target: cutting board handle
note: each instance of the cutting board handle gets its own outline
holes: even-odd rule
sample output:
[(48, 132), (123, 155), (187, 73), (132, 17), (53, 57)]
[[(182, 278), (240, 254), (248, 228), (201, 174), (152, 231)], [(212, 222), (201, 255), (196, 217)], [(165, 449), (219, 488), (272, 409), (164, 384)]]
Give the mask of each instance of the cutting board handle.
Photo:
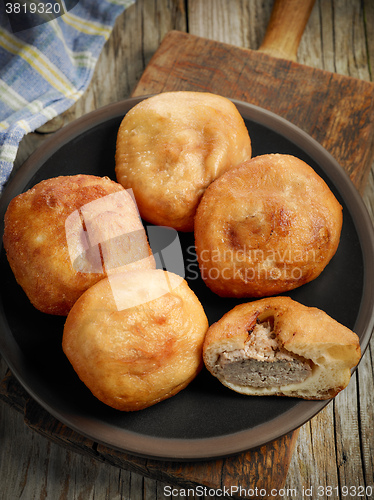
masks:
[(296, 61), (299, 44), (306, 25), (316, 0), (274, 0), (274, 3), (270, 19), (264, 39), (258, 51), (266, 53), (275, 57), (284, 58), (289, 60)]

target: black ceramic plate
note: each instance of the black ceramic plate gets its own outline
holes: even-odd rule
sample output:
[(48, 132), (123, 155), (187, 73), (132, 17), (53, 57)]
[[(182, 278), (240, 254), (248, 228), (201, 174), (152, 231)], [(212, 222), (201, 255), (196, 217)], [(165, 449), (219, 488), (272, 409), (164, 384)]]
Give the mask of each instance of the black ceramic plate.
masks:
[[(46, 315), (35, 310), (15, 281), (2, 248), (0, 258), (0, 349), (11, 370), (30, 394), (48, 411), (66, 425), (93, 440), (130, 453), (154, 458), (184, 460), (213, 458), (236, 453), (267, 443), (302, 425), (324, 407), (327, 403), (279, 397), (245, 397), (224, 387), (205, 370), (184, 390), (173, 397), (141, 412), (125, 413), (114, 410), (97, 401), (79, 380), (62, 352), (61, 345), (64, 318)], [(318, 279), (289, 293), (292, 298), (306, 305), (319, 307), (343, 324), (357, 332), (363, 351), (368, 344), (374, 320), (374, 241), (372, 225), (360, 197), (347, 176), (336, 162), (320, 145), (299, 129), (276, 115), (251, 105), (235, 102), (247, 125), (253, 144), (253, 155), (275, 152), (292, 154), (306, 161), (324, 178), (343, 206), (344, 222), (338, 252)], [(117, 129), (123, 116), (140, 99), (130, 99), (92, 112), (58, 132), (29, 158), (8, 186), (0, 201), (1, 224), (8, 203), (16, 195), (42, 180), (59, 175), (92, 174), (114, 178), (114, 153)], [(220, 298), (211, 293), (197, 276), (197, 265), (192, 252), (193, 235), (180, 234), (185, 254), (186, 278), (204, 306), (211, 324), (240, 301)]]

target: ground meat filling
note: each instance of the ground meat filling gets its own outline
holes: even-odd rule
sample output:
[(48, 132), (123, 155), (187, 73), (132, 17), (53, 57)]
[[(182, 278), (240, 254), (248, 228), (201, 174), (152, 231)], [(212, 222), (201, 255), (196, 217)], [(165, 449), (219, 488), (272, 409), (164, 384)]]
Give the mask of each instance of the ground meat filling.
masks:
[(216, 363), (217, 375), (222, 377), (229, 383), (241, 386), (250, 386), (260, 388), (275, 387), (302, 382), (310, 375), (312, 371), (311, 362), (305, 359), (292, 354), (281, 348), (272, 330), (272, 322), (268, 321), (263, 323), (257, 323), (249, 333), (244, 349), (240, 349), (221, 353)]

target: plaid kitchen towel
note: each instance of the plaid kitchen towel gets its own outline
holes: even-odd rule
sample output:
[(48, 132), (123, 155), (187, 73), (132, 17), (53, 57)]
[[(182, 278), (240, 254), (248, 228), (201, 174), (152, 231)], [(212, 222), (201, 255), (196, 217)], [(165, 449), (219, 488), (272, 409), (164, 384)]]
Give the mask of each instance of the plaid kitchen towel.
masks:
[[(77, 101), (87, 87), (92, 77), (95, 65), (105, 42), (110, 36), (116, 17), (136, 0), (80, 0), (74, 2), (75, 6), (70, 9), (66, 8), (67, 1), (60, 3), (65, 7), (64, 14), (36, 26), (18, 31), (12, 27), (12, 19), (21, 19), (16, 12), (8, 16), (4, 10), (5, 6), (10, 12), (16, 4), (4, 2), (0, 16), (0, 193), (10, 174), (20, 141), (25, 134), (33, 131), (68, 108)], [(28, 3), (20, 3), (21, 8)]]

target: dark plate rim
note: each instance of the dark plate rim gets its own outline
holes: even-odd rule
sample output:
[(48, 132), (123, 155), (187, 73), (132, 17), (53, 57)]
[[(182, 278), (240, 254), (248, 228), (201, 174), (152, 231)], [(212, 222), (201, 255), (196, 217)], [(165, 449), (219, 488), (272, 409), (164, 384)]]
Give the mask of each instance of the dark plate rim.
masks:
[[(275, 419), (247, 430), (219, 437), (198, 439), (169, 439), (152, 437), (117, 428), (109, 424), (99, 424), (94, 421), (90, 422), (52, 407), (27, 380), (25, 370), (20, 365), (22, 357), (18, 346), (12, 336), (11, 346), (0, 339), (0, 350), (11, 371), (26, 390), (42, 407), (61, 422), (85, 437), (118, 450), (149, 458), (163, 460), (203, 460), (219, 458), (239, 453), (262, 446), (291, 432), (307, 422), (326, 406), (332, 400), (322, 401), (302, 401)], [(243, 117), (267, 127), (288, 139), (303, 150), (319, 165), (345, 201), (354, 222), (363, 254), (364, 272), (363, 295), (355, 327), (355, 331), (359, 334), (362, 353), (366, 350), (374, 325), (374, 282), (369, 277), (374, 275), (374, 230), (367, 210), (360, 195), (347, 174), (334, 158), (316, 141), (301, 129), (285, 119), (267, 110), (251, 104), (232, 99)], [(75, 137), (111, 119), (123, 116), (134, 105), (148, 96), (142, 96), (113, 103), (86, 114), (63, 128), (48, 139), (29, 157), (7, 185), (0, 199), (0, 212), (2, 217), (10, 201), (19, 191), (19, 185), (25, 186), (48, 158)], [(9, 330), (1, 306), (0, 315), (0, 332)]]

